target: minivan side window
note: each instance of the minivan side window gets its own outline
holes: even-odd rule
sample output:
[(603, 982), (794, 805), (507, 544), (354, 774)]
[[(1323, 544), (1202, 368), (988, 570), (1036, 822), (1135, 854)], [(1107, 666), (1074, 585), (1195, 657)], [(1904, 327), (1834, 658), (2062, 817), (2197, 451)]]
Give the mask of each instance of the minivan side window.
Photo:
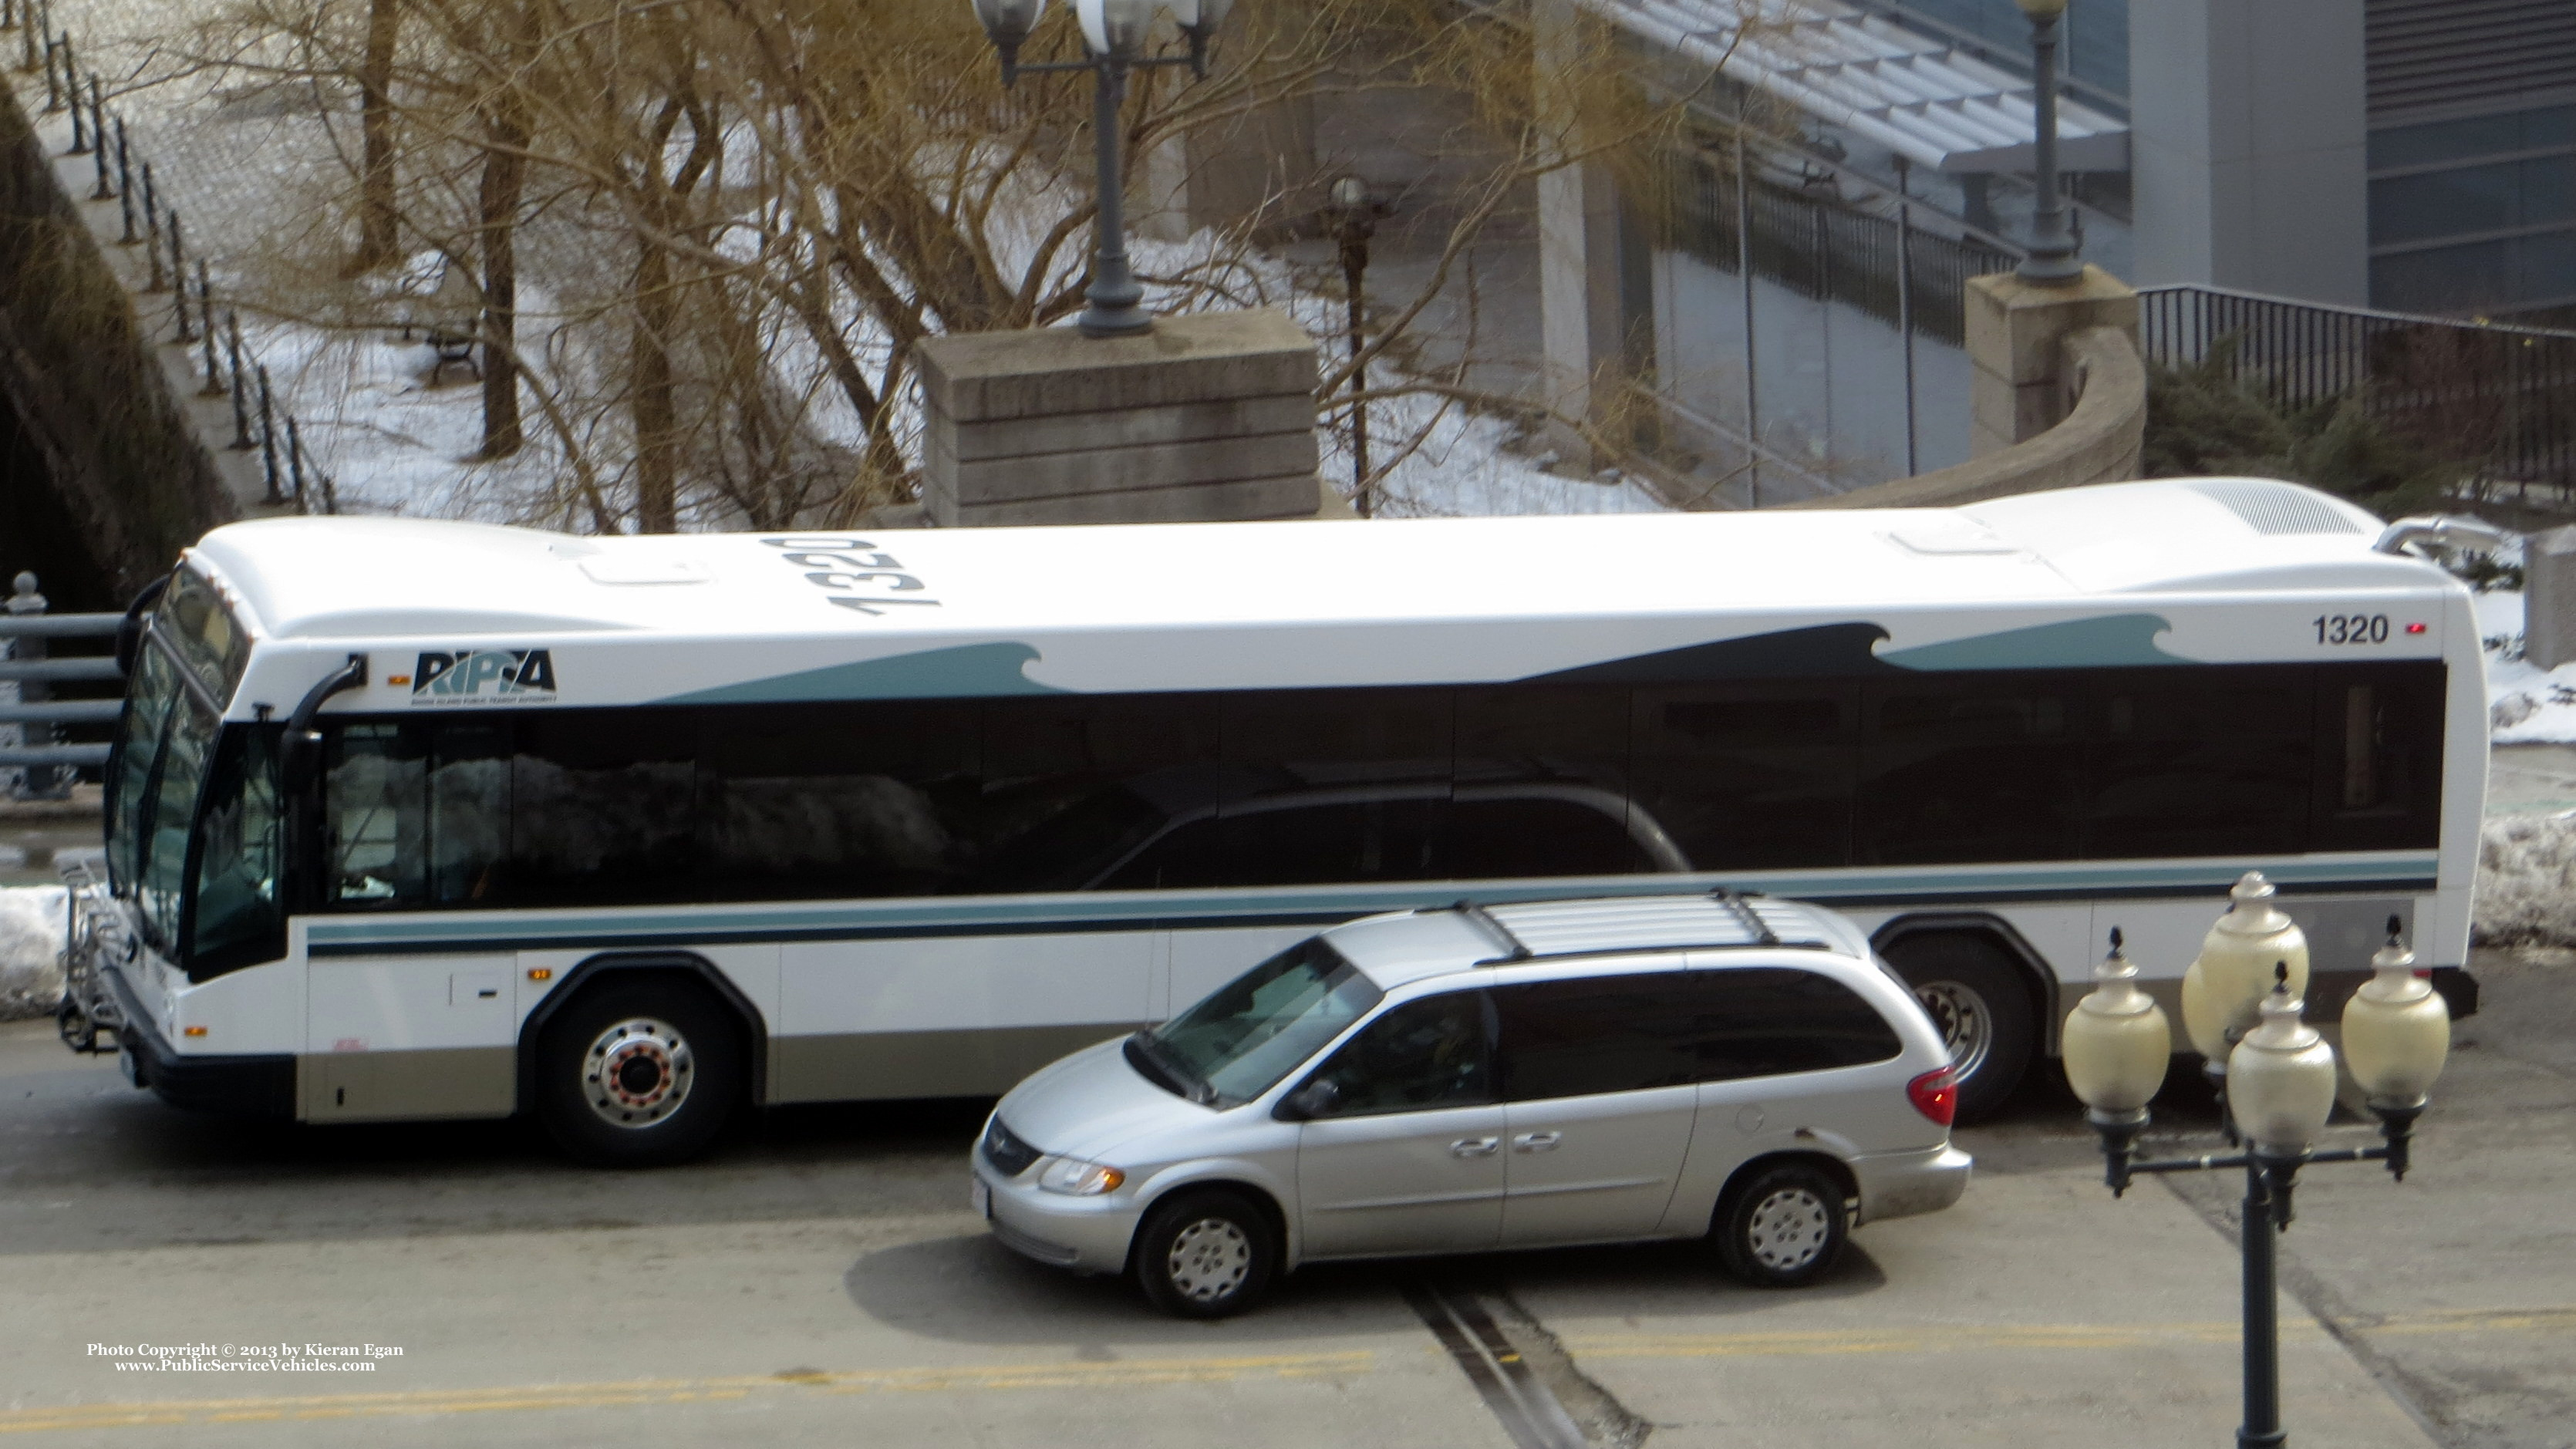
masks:
[(1494, 992), (1498, 1023), (1498, 1064), (1504, 1100), (1527, 1101), (1687, 1085), (1699, 1080), (1697, 992), (1690, 972), (1668, 971), (1649, 974), (1581, 978), (1498, 987)]
[(1342, 1046), (1312, 1080), (1330, 1081), (1339, 1092), (1338, 1101), (1324, 1116), (1346, 1117), (1488, 1104), (1494, 1101), (1488, 1004), (1482, 991), (1461, 991), (1421, 999), (1390, 1009)]
[(1750, 967), (1581, 978), (1501, 987), (1493, 992), (1498, 1023), (1497, 1075), (1505, 1101), (1534, 1101), (1830, 1069), (1887, 1060), (1902, 1050), (1893, 1028), (1859, 995), (1823, 974), (1792, 968)]
[(1794, 968), (1742, 967), (1687, 972), (1693, 998), (1689, 1014), (1701, 1081), (1721, 1081), (1855, 1066), (1892, 1059), (1903, 1049), (1894, 1030), (1879, 1013), (1850, 988), (1819, 973)]

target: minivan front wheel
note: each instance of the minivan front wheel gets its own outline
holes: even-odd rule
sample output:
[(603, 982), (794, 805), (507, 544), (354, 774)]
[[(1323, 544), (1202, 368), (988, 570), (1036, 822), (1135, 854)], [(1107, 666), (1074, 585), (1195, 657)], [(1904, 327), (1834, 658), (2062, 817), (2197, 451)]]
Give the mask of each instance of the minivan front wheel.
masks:
[(1139, 1231), (1132, 1254), (1133, 1270), (1141, 1290), (1154, 1306), (1175, 1316), (1208, 1319), (1230, 1316), (1249, 1307), (1265, 1293), (1274, 1274), (1279, 1251), (1277, 1235), (1264, 1211), (1240, 1193), (1209, 1190), (1182, 1194), (1156, 1207)]
[(1832, 1269), (1847, 1239), (1848, 1227), (1843, 1186), (1821, 1168), (1793, 1163), (1762, 1170), (1730, 1197), (1720, 1212), (1715, 1234), (1721, 1262), (1730, 1274), (1755, 1287), (1795, 1287), (1812, 1281)]

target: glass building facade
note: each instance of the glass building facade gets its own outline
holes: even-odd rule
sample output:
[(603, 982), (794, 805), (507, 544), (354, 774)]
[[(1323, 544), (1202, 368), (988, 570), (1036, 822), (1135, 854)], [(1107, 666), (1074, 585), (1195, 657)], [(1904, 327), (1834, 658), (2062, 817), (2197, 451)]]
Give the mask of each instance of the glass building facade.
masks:
[(2372, 300), (2379, 307), (2407, 311), (2520, 311), (2576, 306), (2576, 103), (2496, 114), (2376, 129), (2369, 141)]
[[(2127, 97), (2129, 82), (2129, 0), (2085, 0), (2070, 5), (2061, 23), (2063, 63), (2068, 74), (2102, 100), (2118, 101)], [(1998, 60), (2028, 57), (2032, 24), (2013, 0), (1894, 0), (1893, 8), (1911, 18), (1976, 41), (1993, 51)]]

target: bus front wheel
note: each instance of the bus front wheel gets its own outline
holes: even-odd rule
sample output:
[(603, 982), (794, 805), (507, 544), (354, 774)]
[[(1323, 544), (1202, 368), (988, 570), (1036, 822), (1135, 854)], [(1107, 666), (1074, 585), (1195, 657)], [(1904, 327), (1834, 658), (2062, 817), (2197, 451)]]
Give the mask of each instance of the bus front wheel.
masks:
[(742, 1096), (742, 1059), (739, 1032), (729, 1013), (702, 990), (670, 982), (610, 980), (590, 988), (545, 1025), (536, 1048), (537, 1112), (549, 1132), (570, 1155), (605, 1165), (648, 1166), (684, 1161), (709, 1147)]
[(1958, 1077), (1957, 1121), (1970, 1124), (1996, 1114), (2018, 1087), (2034, 1055), (2038, 1027), (2029, 992), (2016, 968), (1985, 942), (1967, 934), (1924, 934), (1897, 941), (1883, 953), (1911, 989), (1941, 1034)]

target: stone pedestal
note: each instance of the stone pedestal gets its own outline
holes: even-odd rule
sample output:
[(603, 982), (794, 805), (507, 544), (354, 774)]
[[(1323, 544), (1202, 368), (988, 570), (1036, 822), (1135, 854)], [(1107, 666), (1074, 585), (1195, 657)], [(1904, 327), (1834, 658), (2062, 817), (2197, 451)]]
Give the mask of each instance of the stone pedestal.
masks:
[(933, 337), (919, 344), (926, 427), (922, 505), (927, 521), (937, 526), (1206, 521), (1313, 517), (1319, 504), (1315, 418), (1316, 353), (1312, 339), (1282, 312), (1267, 309), (1158, 318), (1153, 332), (1130, 338), (1090, 339), (1067, 327)]
[(2538, 669), (2551, 670), (2576, 658), (2576, 524), (2529, 536), (2525, 546), (2525, 659)]
[(2087, 265), (2081, 280), (2065, 285), (2035, 285), (2009, 273), (1971, 278), (1965, 294), (1965, 338), (1972, 365), (1972, 456), (1983, 457), (2040, 435), (2067, 418), (2080, 391), (2065, 342), (2072, 334), (2098, 326), (2117, 328), (2137, 344), (2140, 306), (2135, 291), (2108, 272)]

